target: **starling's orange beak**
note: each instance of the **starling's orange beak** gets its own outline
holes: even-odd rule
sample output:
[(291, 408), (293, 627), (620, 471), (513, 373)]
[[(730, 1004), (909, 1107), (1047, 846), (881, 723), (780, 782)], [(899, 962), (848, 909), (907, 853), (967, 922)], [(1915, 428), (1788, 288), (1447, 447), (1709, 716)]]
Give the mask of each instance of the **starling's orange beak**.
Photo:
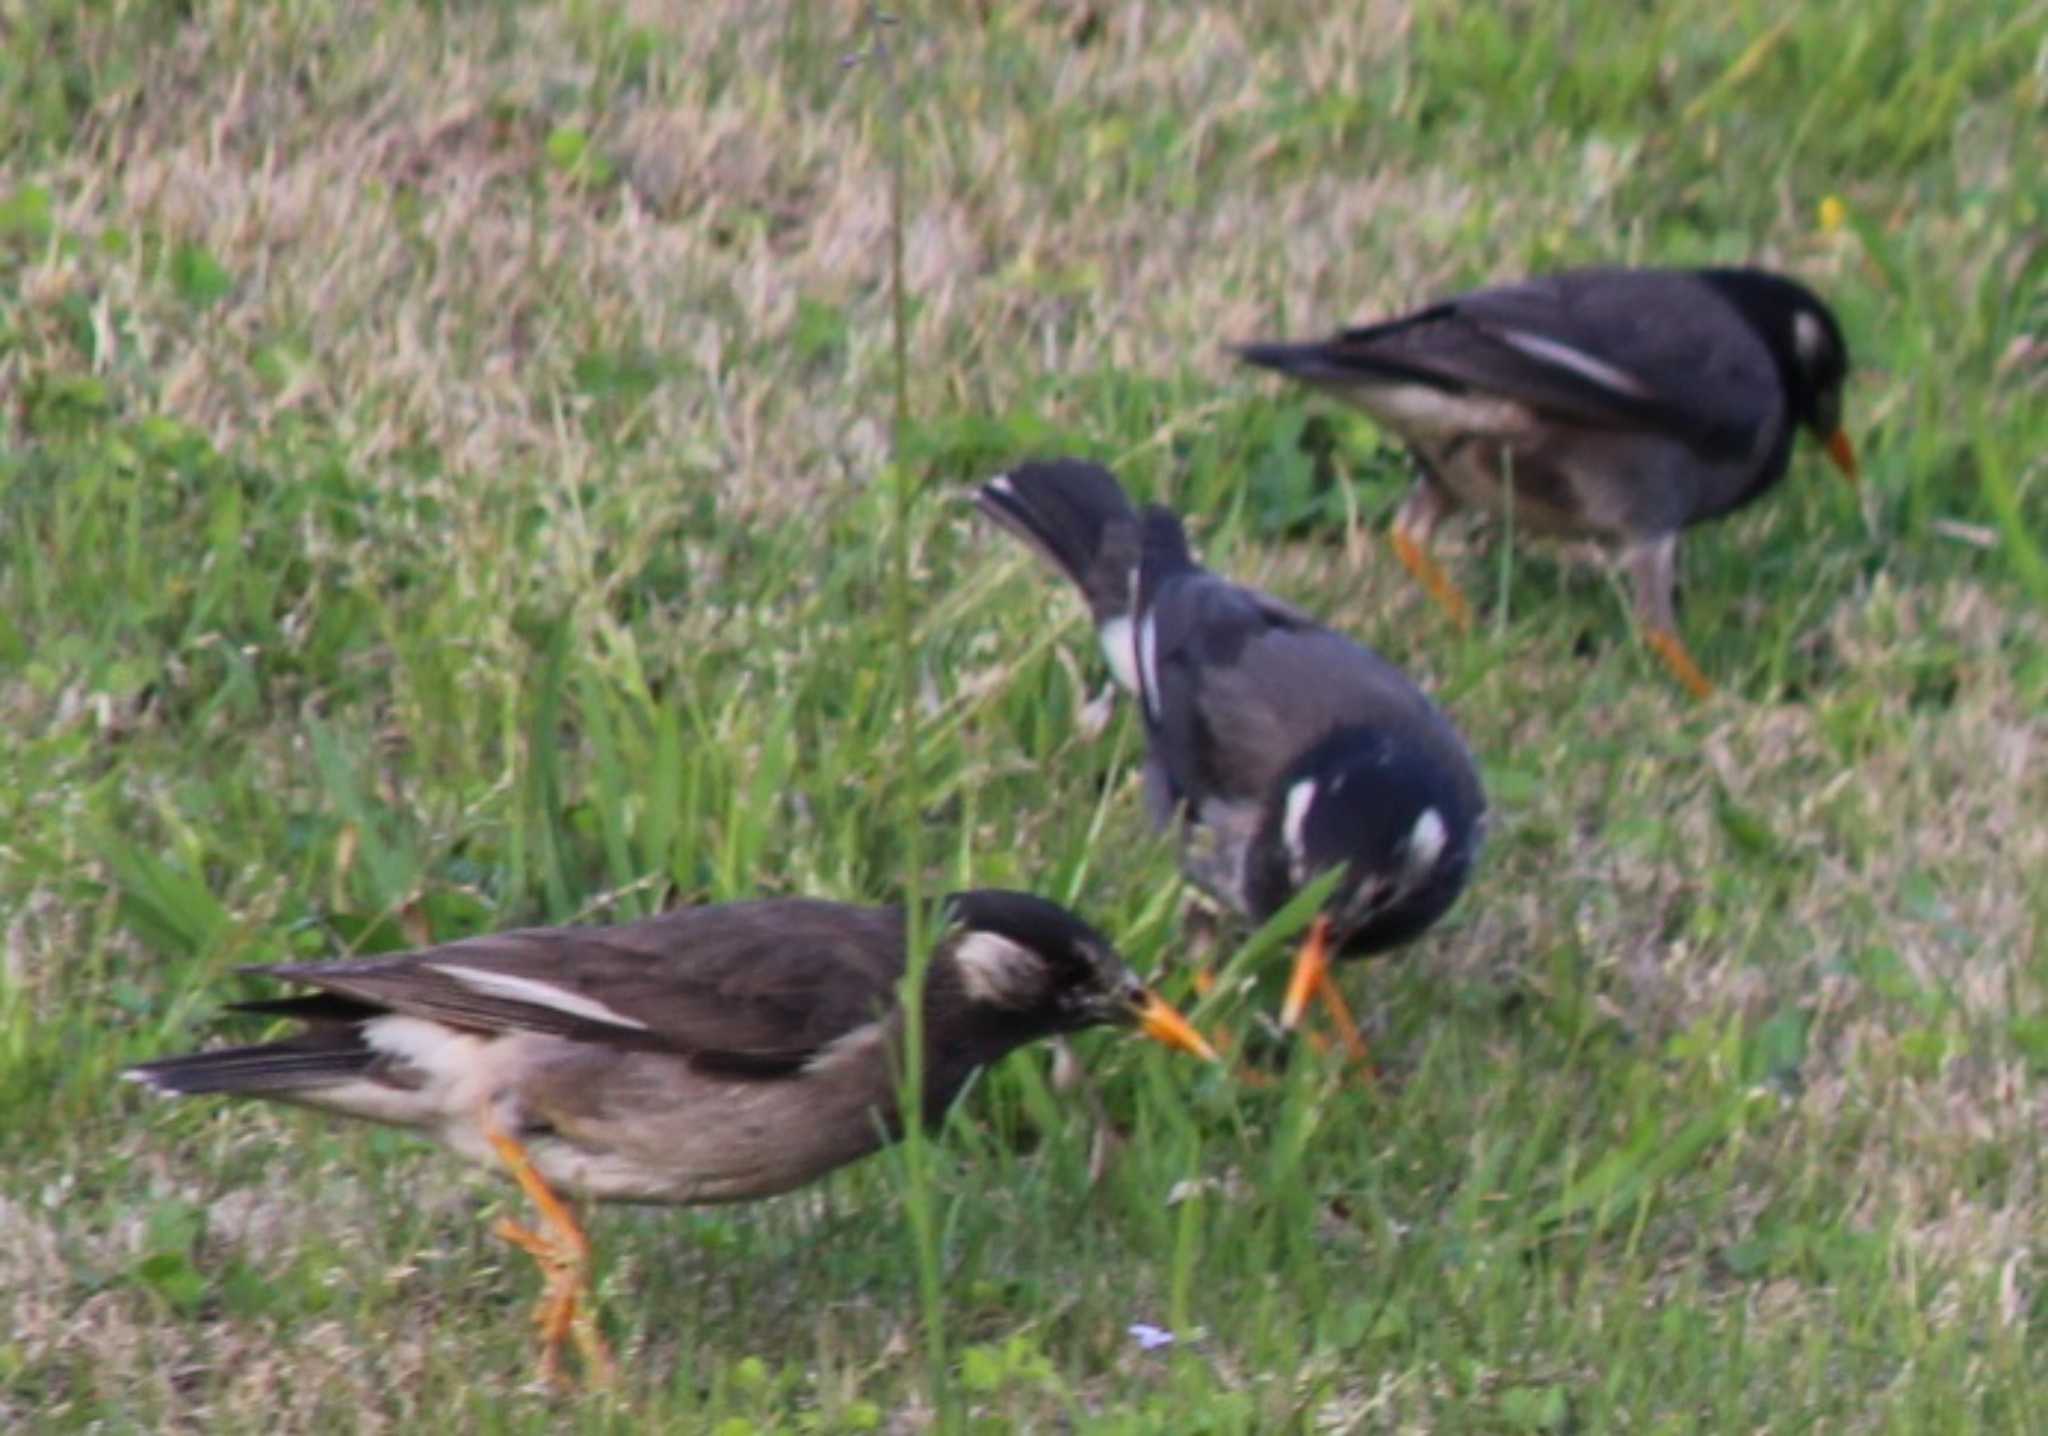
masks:
[(1216, 1051), (1178, 1011), (1147, 988), (1137, 1000), (1136, 1013), (1138, 1024), (1145, 1035), (1166, 1046), (1212, 1062), (1221, 1060)]
[(1828, 455), (1852, 484), (1858, 482), (1859, 472), (1854, 450), (1844, 430), (1838, 429), (1825, 441), (1825, 449)]

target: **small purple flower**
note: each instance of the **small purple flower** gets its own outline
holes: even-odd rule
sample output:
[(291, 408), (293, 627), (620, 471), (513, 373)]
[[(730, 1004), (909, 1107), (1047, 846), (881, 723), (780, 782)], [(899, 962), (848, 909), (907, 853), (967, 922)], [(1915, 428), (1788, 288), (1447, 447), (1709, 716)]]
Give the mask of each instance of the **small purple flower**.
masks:
[(1128, 1326), (1128, 1333), (1139, 1345), (1142, 1351), (1150, 1352), (1170, 1346), (1175, 1342), (1176, 1338), (1173, 1332), (1147, 1323), (1139, 1322)]

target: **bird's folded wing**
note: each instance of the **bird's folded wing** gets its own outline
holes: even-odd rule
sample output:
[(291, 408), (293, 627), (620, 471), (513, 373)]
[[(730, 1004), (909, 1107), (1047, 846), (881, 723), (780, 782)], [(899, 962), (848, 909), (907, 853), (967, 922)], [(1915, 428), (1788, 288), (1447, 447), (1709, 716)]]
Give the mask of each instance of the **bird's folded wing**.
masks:
[(1303, 639), (1320, 652), (1313, 635), (1344, 644), (1300, 613), (1259, 593), (1198, 570), (1181, 574), (1154, 592), (1140, 628), (1139, 649), (1150, 748), (1177, 800), (1199, 806), (1212, 798), (1257, 801), (1278, 769), (1303, 744), (1293, 741), (1291, 714), (1314, 708), (1326, 680), (1307, 651), (1294, 661)]
[[(664, 1051), (688, 1056), (702, 1066), (765, 1072), (794, 1069), (830, 1043), (891, 1009), (902, 964), (903, 934), (900, 917), (891, 911), (795, 899), (673, 912), (647, 921), (610, 928), (548, 928), (511, 931), (370, 961), (260, 967), (250, 970), (388, 1010), (480, 1030), (537, 1032), (635, 1050)], [(305, 998), (250, 1005), (293, 1017)]]
[(1340, 727), (1393, 727), (1422, 734), (1444, 726), (1434, 707), (1404, 674), (1373, 652), (1274, 598), (1203, 572), (1162, 587), (1147, 615), (1153, 627), (1147, 682), (1156, 694), (1156, 715), (1148, 708), (1151, 749), (1180, 801), (1198, 805), (1214, 797), (1233, 802), (1262, 802), (1293, 760)]
[[(1386, 324), (1346, 331), (1328, 344), (1331, 365), (1429, 384), (1451, 392), (1515, 401), (1540, 417), (1590, 426), (1649, 431), (1685, 444), (1709, 458), (1737, 457), (1753, 449), (1759, 423), (1776, 414), (1779, 381), (1766, 347), (1712, 291), (1689, 275), (1613, 271), (1544, 278), (1469, 294)], [(1475, 428), (1485, 430), (1490, 411), (1475, 404)]]

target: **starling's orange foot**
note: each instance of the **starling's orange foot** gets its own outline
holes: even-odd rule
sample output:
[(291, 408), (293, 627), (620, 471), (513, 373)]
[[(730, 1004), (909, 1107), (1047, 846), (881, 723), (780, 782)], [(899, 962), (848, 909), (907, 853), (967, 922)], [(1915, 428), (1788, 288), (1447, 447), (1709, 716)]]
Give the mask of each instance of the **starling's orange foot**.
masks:
[(1433, 560), (1412, 535), (1397, 527), (1390, 533), (1390, 541), (1399, 561), (1425, 588), (1432, 597), (1448, 614), (1461, 631), (1469, 631), (1472, 626), (1472, 615), (1466, 600), (1442, 567)]
[(547, 1186), (524, 1148), (485, 1118), (485, 1136), (541, 1216), (545, 1231), (536, 1231), (504, 1218), (495, 1227), (498, 1236), (528, 1252), (542, 1269), (545, 1286), (533, 1316), (542, 1338), (538, 1373), (550, 1385), (561, 1383), (560, 1354), (566, 1341), (573, 1338), (594, 1384), (610, 1386), (615, 1378), (615, 1366), (588, 1302), (589, 1241), (567, 1206)]
[(496, 1224), (496, 1235), (530, 1253), (544, 1272), (545, 1288), (532, 1316), (542, 1341), (537, 1373), (547, 1385), (564, 1385), (561, 1369), (561, 1350), (573, 1337), (596, 1384), (610, 1385), (615, 1374), (610, 1354), (582, 1297), (587, 1287), (587, 1268), (581, 1256), (555, 1239), (505, 1219)]
[(1651, 628), (1644, 632), (1645, 642), (1657, 653), (1671, 673), (1696, 699), (1705, 700), (1714, 695), (1714, 686), (1703, 674), (1676, 633), (1666, 628)]

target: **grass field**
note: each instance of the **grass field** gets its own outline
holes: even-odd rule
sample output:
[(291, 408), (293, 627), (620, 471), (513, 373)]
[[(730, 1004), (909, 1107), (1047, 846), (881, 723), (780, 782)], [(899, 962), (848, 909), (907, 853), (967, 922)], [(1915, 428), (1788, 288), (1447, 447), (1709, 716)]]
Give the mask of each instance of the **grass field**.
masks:
[[(907, 9), (881, 64), (852, 5), (38, 2), (0, 11), (0, 1427), (40, 1431), (1004, 1431), (1008, 1432), (2048, 1430), (2048, 163), (2048, 11), (2039, 0), (1716, 5), (992, 3)], [(1025, 886), (1075, 904), (1178, 997), (1202, 943), (1136, 798), (1137, 725), (1080, 726), (1104, 670), (1072, 598), (957, 500), (1011, 459), (1089, 453), (1187, 512), (1210, 562), (1320, 612), (1418, 674), (1456, 715), (1483, 762), (1495, 813), (1484, 865), (1453, 917), (1400, 960), (1346, 971), (1386, 1075), (1366, 1088), (1311, 1060), (1257, 1091), (1111, 1035), (1079, 1042), (1096, 1098), (1057, 1091), (1042, 1049), (989, 1073), (931, 1143), (749, 1209), (597, 1213), (604, 1322), (631, 1370), (618, 1396), (552, 1396), (529, 1385), (532, 1267), (487, 1234), (515, 1191), (405, 1137), (252, 1105), (158, 1103), (113, 1078), (122, 1064), (206, 1041), (236, 966), (777, 891), (868, 898), (968, 883)], [(1852, 491), (1806, 445), (1777, 494), (1687, 543), (1684, 631), (1723, 693), (1692, 705), (1632, 638), (1616, 581), (1477, 534), (1444, 550), (1485, 619), (1461, 637), (1393, 563), (1379, 535), (1407, 480), (1403, 457), (1364, 420), (1232, 366), (1224, 340), (1306, 332), (1545, 265), (1747, 260), (1788, 268), (1836, 304), (1858, 364), (1846, 407), (1866, 478)], [(909, 422), (896, 432), (891, 232), (903, 244)], [(1203, 1011), (1233, 1027), (1276, 993), (1271, 963), (1259, 981)], [(887, 600), (898, 537), (915, 587), (905, 631)]]

